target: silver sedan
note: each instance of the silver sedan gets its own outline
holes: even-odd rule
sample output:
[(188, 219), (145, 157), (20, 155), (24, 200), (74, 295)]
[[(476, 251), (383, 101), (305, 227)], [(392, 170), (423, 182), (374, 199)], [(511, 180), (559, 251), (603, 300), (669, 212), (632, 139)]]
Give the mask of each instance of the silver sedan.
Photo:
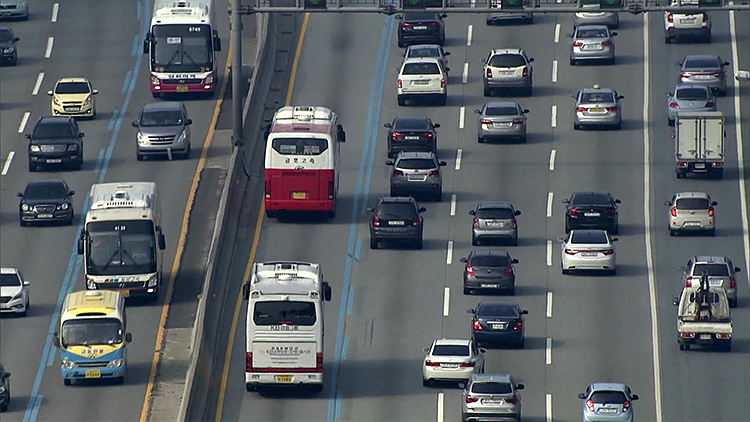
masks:
[(620, 100), (625, 97), (619, 94), (614, 89), (606, 88), (602, 88), (597, 84), (592, 88), (586, 88), (571, 96), (575, 103), (574, 106), (575, 113), (574, 118), (574, 129), (578, 130), (585, 126), (606, 126), (613, 127), (618, 130), (621, 128), (622, 118), (622, 113)]
[(570, 45), (570, 63), (572, 67), (580, 61), (602, 60), (611, 64), (615, 64), (615, 46), (614, 37), (618, 33), (610, 31), (608, 27), (603, 25), (583, 25), (575, 28), (574, 33), (567, 35), (572, 38)]
[(526, 115), (530, 110), (522, 108), (518, 102), (508, 101), (501, 102), (491, 102), (486, 104), (480, 109), (476, 109), (474, 113), (479, 114), (478, 125), (478, 142), (482, 143), (489, 139), (508, 138), (516, 139), (523, 143), (526, 142), (527, 128), (527, 120)]
[(586, 12), (576, 12), (574, 15), (574, 26), (589, 25), (605, 25), (613, 29), (619, 27), (619, 17), (618, 13), (602, 11), (600, 7), (600, 0), (583, 0), (579, 3), (582, 4), (582, 8)]
[(573, 230), (566, 236), (561, 236), (557, 238), (561, 243), (561, 262), (562, 274), (570, 274), (571, 271), (584, 270), (603, 270), (608, 272), (613, 275), (616, 273), (616, 252), (613, 244), (619, 239), (611, 237), (606, 230)]
[(719, 56), (703, 55), (691, 55), (685, 57), (680, 64), (680, 73), (678, 83), (683, 84), (704, 85), (715, 91), (720, 96), (726, 95), (727, 89), (726, 67), (731, 63), (723, 61)]
[(717, 111), (716, 101), (712, 91), (708, 87), (699, 85), (677, 85), (673, 92), (667, 93), (667, 98), (668, 124), (672, 127), (675, 123), (675, 119), (678, 112), (688, 111), (692, 112), (699, 111)]

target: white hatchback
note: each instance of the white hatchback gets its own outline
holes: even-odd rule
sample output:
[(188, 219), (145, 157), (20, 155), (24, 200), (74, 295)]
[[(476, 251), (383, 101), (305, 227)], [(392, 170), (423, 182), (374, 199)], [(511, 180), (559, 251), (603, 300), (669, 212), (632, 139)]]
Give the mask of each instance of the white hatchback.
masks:
[(412, 99), (436, 99), (439, 105), (445, 105), (447, 101), (447, 89), (448, 77), (447, 73), (450, 69), (443, 66), (440, 58), (408, 58), (404, 60), (399, 73), (397, 83), (397, 91), (398, 105), (402, 106), (406, 105), (406, 101)]
[(703, 192), (682, 192), (674, 195), (670, 201), (666, 201), (665, 205), (669, 206), (669, 231), (671, 236), (675, 236), (680, 231), (702, 231), (707, 232), (711, 236), (715, 235), (715, 214), (714, 207), (718, 205), (717, 201), (712, 201), (709, 195)]
[(20, 271), (15, 268), (6, 268), (4, 267), (0, 269), (0, 313), (18, 313), (25, 317), (29, 304), (29, 282), (25, 281)]
[(467, 382), (475, 373), (484, 373), (485, 357), (486, 350), (478, 347), (473, 340), (453, 339), (443, 339), (435, 340), (432, 345), (423, 349), (426, 355), (423, 361), (423, 386), (429, 386), (435, 381)]
[(557, 237), (561, 244), (561, 262), (562, 274), (570, 274), (571, 271), (584, 270), (602, 270), (606, 271), (612, 275), (616, 274), (616, 252), (613, 244), (619, 239), (611, 237), (606, 230), (573, 230), (566, 236)]

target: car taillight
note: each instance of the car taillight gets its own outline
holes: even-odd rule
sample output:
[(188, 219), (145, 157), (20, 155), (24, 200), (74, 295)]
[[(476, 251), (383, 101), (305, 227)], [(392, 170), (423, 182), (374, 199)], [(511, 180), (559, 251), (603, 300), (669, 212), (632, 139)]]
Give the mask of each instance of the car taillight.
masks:
[(581, 47), (585, 44), (583, 42), (577, 41), (573, 43), (573, 46), (577, 47)]
[(246, 352), (246, 372), (252, 372), (252, 352)]
[(716, 78), (720, 78), (722, 77), (722, 73), (715, 73), (712, 75)]
[(427, 133), (423, 135), (426, 136), (428, 138), (432, 138), (434, 136), (433, 133)]
[(688, 287), (691, 287), (692, 285), (692, 281), (693, 277), (687, 277), (686, 280), (686, 285), (684, 286)]
[(613, 249), (608, 249), (600, 251), (605, 255), (611, 255), (615, 252), (614, 251)]
[(614, 216), (616, 212), (615, 211), (614, 209), (609, 209), (602, 212), (602, 214), (606, 216)]
[(607, 110), (613, 112), (618, 110), (618, 106), (611, 106), (606, 108)]
[(402, 27), (407, 28), (411, 28), (413, 25), (410, 23), (402, 22)]
[(473, 226), (474, 228), (478, 228), (479, 226), (479, 220), (480, 219), (476, 218), (474, 220)]
[(334, 199), (335, 191), (335, 182), (333, 181), (329, 181), (328, 186), (328, 198), (329, 200), (333, 200)]
[(574, 250), (567, 248), (563, 251), (567, 254), (570, 255), (575, 255), (577, 252)]
[(492, 123), (492, 121), (488, 119), (481, 119), (480, 122), (481, 124), (486, 125), (491, 125)]
[(438, 176), (439, 174), (437, 170), (433, 170), (429, 172), (429, 176)]
[(486, 71), (486, 77), (488, 78), (492, 78), (492, 72), (490, 68), (487, 68)]
[(672, 108), (680, 108), (678, 103), (676, 102), (670, 102), (669, 107)]
[(569, 213), (572, 216), (576, 216), (584, 214), (579, 210), (575, 209), (571, 209), (570, 208)]
[(517, 223), (515, 219), (512, 219), (511, 222), (511, 228), (515, 228), (517, 227)]
[(512, 274), (512, 267), (510, 262), (506, 268), (504, 275), (507, 276), (513, 275)]
[(523, 69), (522, 76), (524, 77), (528, 76), (529, 72), (528, 67), (524, 67)]
[(316, 372), (318, 372), (322, 373), (323, 371), (323, 363), (324, 361), (322, 352), (317, 352), (316, 355)]
[(393, 173), (394, 176), (402, 176), (404, 175), (403, 171), (399, 170), (394, 170)]
[(478, 402), (479, 399), (471, 396), (466, 396), (465, 402), (468, 403), (473, 403)]
[(674, 22), (674, 18), (673, 14), (669, 13), (671, 14), (668, 14), (667, 18), (668, 22), (672, 23)]
[(594, 405), (593, 401), (589, 399), (586, 402), (587, 409), (591, 412), (595, 411), (594, 410)]
[(413, 227), (418, 227), (420, 223), (420, 221), (419, 217), (415, 217), (413, 220)]
[(403, 133), (395, 132), (391, 134), (392, 138), (399, 138), (404, 137), (404, 135)]
[(714, 107), (715, 105), (716, 104), (712, 101), (708, 101), (705, 106), (708, 107)]
[(524, 123), (524, 120), (522, 119), (515, 119), (511, 122), (514, 124), (520, 124)]
[(687, 167), (687, 162), (677, 162), (676, 165), (678, 167)]
[(736, 282), (734, 277), (730, 277), (730, 288), (736, 288)]
[(516, 404), (518, 402), (518, 398), (516, 397), (511, 397), (504, 399), (505, 402), (511, 404)]
[(265, 198), (270, 199), (271, 197), (271, 181), (266, 181), (265, 184)]
[(374, 216), (373, 219), (373, 225), (376, 227), (380, 227), (380, 218), (378, 216)]
[(629, 408), (630, 407), (630, 403), (629, 401), (625, 401), (622, 406), (622, 412), (626, 412)]
[(684, 332), (680, 334), (682, 338), (686, 338), (690, 339), (695, 337), (695, 333)]
[(475, 362), (465, 362), (460, 364), (460, 367), (473, 367), (475, 366)]
[(438, 27), (439, 25), (439, 23), (437, 22), (436, 22), (429, 23), (429, 26), (432, 27)]
[(518, 331), (522, 329), (523, 327), (523, 323), (522, 321), (518, 321), (513, 328), (513, 331)]
[(681, 72), (680, 75), (681, 77), (686, 78), (690, 77), (691, 75), (691, 73), (687, 72)]
[[(467, 275), (474, 276), (475, 274), (473, 267), (471, 263), (469, 263), (466, 268)], [(476, 325), (476, 322), (475, 323)]]
[(445, 78), (442, 78), (440, 82), (441, 84), (441, 88), (445, 86), (446, 80)]
[(434, 362), (429, 360), (425, 362), (425, 365), (431, 367), (436, 367), (440, 365), (438, 362)]
[(606, 41), (601, 42), (601, 45), (604, 46), (610, 46), (612, 44), (611, 41), (608, 40)]
[(672, 207), (670, 210), (671, 215), (674, 217), (678, 216), (677, 215), (677, 209), (676, 207)]
[(714, 208), (712, 207), (710, 207), (708, 213), (709, 216), (714, 216)]
[(403, 84), (402, 85), (402, 80), (400, 79), (398, 79), (398, 88), (402, 88)]
[(580, 106), (576, 107), (576, 111), (583, 112), (589, 110), (585, 107)]
[(483, 330), (483, 328), (478, 320), (474, 320), (473, 323), (473, 329), (476, 330)]
[(719, 339), (730, 339), (732, 336), (732, 334), (728, 333), (717, 333), (716, 336)]
[(705, 12), (702, 14), (703, 22), (708, 22), (709, 18), (709, 16), (707, 12)]

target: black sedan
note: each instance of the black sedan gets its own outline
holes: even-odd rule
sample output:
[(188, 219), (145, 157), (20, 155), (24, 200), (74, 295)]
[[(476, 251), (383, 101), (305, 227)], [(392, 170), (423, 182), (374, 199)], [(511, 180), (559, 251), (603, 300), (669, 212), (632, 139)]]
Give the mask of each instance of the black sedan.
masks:
[(615, 199), (611, 193), (590, 191), (588, 192), (577, 192), (572, 194), (570, 198), (562, 201), (566, 205), (565, 222), (565, 233), (569, 233), (572, 229), (597, 229), (606, 230), (611, 234), (618, 234), (619, 230), (619, 223), (618, 204), (622, 203), (619, 199)]
[(508, 252), (486, 250), (488, 251), (472, 251), (467, 258), (461, 258), (460, 262), (465, 263), (463, 278), (463, 286), (464, 294), (470, 294), (474, 290), (484, 290), (501, 291), (511, 295), (515, 295), (515, 273), (513, 265), (519, 262), (517, 259), (513, 259)]
[(440, 127), (440, 124), (434, 123), (427, 117), (395, 117), (391, 123), (385, 123), (383, 126), (389, 129), (387, 137), (388, 158), (393, 158), (401, 152), (432, 152), (437, 154), (437, 134), (436, 129)]
[(67, 183), (62, 180), (44, 180), (31, 182), (26, 186), (25, 191), (16, 195), (21, 198), (19, 206), (19, 220), (21, 226), (25, 226), (31, 222), (42, 222), (61, 221), (69, 225), (72, 224), (74, 214), (72, 196), (76, 193), (69, 189)]
[(4, 27), (0, 27), (0, 64), (8, 64), (14, 67), (17, 63), (17, 42), (21, 39), (15, 36), (11, 28)]
[(401, 15), (397, 15), (397, 19), (401, 20), (398, 30), (398, 45), (401, 49), (412, 44), (430, 44), (434, 43), (443, 46), (445, 41), (445, 24), (443, 20), (448, 15), (426, 12), (408, 12)]
[(472, 338), (477, 345), (498, 344), (509, 344), (518, 348), (524, 348), (525, 331), (523, 315), (529, 314), (527, 310), (523, 310), (516, 304), (512, 302), (498, 301), (492, 301), (488, 302), (480, 302), (476, 309), (469, 309), (467, 312), (473, 315), (471, 320), (472, 332)]

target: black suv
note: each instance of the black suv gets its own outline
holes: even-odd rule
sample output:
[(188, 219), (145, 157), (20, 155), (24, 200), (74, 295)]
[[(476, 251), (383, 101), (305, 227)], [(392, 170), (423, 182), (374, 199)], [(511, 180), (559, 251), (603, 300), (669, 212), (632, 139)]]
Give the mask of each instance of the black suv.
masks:
[(30, 182), (26, 187), (24, 192), (20, 192), (16, 195), (21, 199), (19, 206), (19, 220), (21, 226), (25, 226), (30, 222), (62, 221), (68, 225), (72, 224), (74, 213), (72, 199), (75, 192), (69, 189), (67, 183), (62, 180), (43, 180)]
[(57, 116), (47, 116), (39, 119), (35, 125), (32, 133), (25, 136), (30, 140), (28, 151), (28, 157), (29, 171), (33, 172), (37, 170), (39, 166), (47, 164), (67, 164), (78, 170), (82, 169), (83, 159), (83, 141), (84, 133), (80, 132), (77, 124), (73, 117)]
[(20, 38), (15, 36), (11, 28), (4, 27), (0, 27), (0, 64), (8, 64), (14, 67), (17, 63), (17, 47), (16, 42), (20, 40)]
[(617, 204), (621, 203), (620, 199), (615, 199), (610, 193), (602, 192), (577, 192), (572, 194), (570, 198), (562, 201), (566, 204), (565, 223), (565, 233), (569, 233), (572, 229), (599, 229), (606, 230), (611, 234), (618, 234), (619, 230), (619, 217)]
[(367, 207), (367, 211), (374, 213), (369, 225), (370, 231), (370, 249), (378, 249), (380, 241), (396, 241), (412, 243), (416, 249), (423, 249), (423, 234), (424, 218), (419, 215), (427, 210), (423, 207), (419, 207), (414, 197), (381, 197), (376, 207)]
[(0, 362), (0, 412), (4, 412), (7, 411), (10, 401), (11, 396), (10, 389), (10, 383), (9, 379), (11, 375), (8, 371), (7, 373), (4, 368)]
[(401, 21), (398, 30), (398, 47), (403, 48), (413, 44), (438, 44), (443, 47), (445, 40), (445, 24), (443, 20), (448, 15), (426, 12), (408, 12), (395, 17)]
[(399, 152), (434, 152), (437, 156), (437, 143), (438, 139), (436, 129), (440, 127), (440, 124), (434, 123), (427, 117), (395, 117), (391, 123), (385, 123), (383, 126), (389, 129), (387, 137), (388, 158), (393, 158), (397, 156)]

